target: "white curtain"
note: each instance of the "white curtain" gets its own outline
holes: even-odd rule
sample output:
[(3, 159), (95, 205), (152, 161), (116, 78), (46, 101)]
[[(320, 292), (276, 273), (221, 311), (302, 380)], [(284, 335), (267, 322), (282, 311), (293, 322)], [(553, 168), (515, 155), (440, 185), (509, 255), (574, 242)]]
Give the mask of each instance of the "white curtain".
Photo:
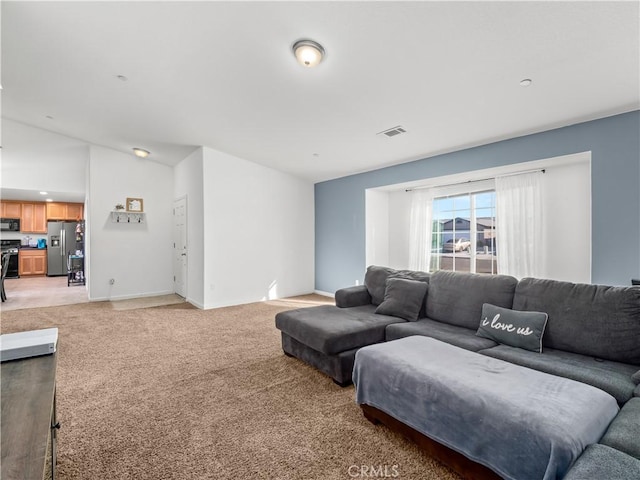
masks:
[(409, 269), (428, 272), (430, 269), (432, 238), (432, 206), (433, 196), (429, 189), (420, 189), (412, 192), (412, 199), (410, 225), (409, 254)]
[(511, 275), (519, 279), (526, 277), (544, 277), (544, 263), (545, 259), (543, 229), (542, 171), (530, 173), (496, 177), (495, 185), (496, 191), (496, 228), (498, 273)]

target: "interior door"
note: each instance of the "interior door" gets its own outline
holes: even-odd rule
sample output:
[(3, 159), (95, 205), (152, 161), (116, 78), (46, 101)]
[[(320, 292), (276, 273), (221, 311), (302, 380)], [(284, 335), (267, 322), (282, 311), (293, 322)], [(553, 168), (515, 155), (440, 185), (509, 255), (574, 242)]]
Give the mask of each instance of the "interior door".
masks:
[(175, 293), (185, 298), (187, 297), (187, 275), (188, 259), (187, 236), (187, 200), (185, 196), (174, 201), (174, 216), (173, 214), (174, 223), (174, 286)]

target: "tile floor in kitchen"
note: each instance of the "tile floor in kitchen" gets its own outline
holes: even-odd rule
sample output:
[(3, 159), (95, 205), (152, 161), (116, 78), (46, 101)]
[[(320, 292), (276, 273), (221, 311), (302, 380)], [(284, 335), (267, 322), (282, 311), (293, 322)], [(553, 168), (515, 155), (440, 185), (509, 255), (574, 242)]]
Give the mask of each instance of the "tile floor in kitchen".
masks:
[[(7, 296), (7, 300), (0, 304), (0, 311), (7, 311), (21, 309), (53, 306), (75, 304), (88, 302), (88, 293), (85, 285), (75, 285), (67, 286), (67, 276), (61, 276), (55, 277), (37, 276), (32, 277), (10, 278), (5, 279), (5, 289)], [(114, 310), (125, 310), (137, 308), (144, 308), (181, 303), (185, 302), (185, 299), (175, 294), (127, 299), (110, 302)]]
[(40, 307), (72, 304), (88, 302), (88, 296), (86, 286), (80, 285), (67, 286), (67, 276), (51, 277), (42, 276), (24, 277), (18, 278), (6, 278), (4, 282), (7, 300), (1, 304), (0, 308), (4, 311)]

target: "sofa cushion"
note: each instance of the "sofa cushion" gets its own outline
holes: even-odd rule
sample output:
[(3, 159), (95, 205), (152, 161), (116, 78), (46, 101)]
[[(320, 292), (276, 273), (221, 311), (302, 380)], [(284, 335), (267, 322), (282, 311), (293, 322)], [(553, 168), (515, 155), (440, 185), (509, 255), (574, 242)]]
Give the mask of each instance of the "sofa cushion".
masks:
[(428, 283), (400, 278), (388, 277), (384, 300), (377, 308), (375, 312), (379, 314), (394, 316), (411, 321), (416, 321), (423, 304), (426, 293), (427, 295)]
[(624, 405), (619, 413), (614, 419), (599, 443), (609, 446), (634, 457), (640, 460), (640, 398), (636, 398), (631, 399)]
[(549, 318), (544, 338), (545, 347), (626, 363), (640, 365), (640, 289), (633, 287), (614, 287), (597, 285), (579, 284), (549, 280), (526, 278), (518, 283), (514, 297), (513, 308), (519, 310), (547, 312)]
[(371, 265), (367, 269), (365, 276), (364, 283), (371, 297), (371, 303), (377, 306), (383, 302), (386, 289), (386, 282), (388, 278), (401, 278), (425, 282), (428, 284), (431, 274), (425, 272), (409, 270), (398, 270), (387, 267)]
[(564, 478), (564, 480), (596, 480), (605, 479), (628, 480), (637, 480), (640, 476), (640, 461), (624, 453), (604, 445), (596, 444), (592, 444), (587, 447), (583, 453), (577, 460)]
[(380, 305), (384, 300), (384, 296), (386, 288), (386, 281), (389, 275), (396, 272), (396, 270), (386, 267), (372, 265), (367, 268), (365, 275), (364, 283), (371, 297), (371, 303), (376, 306)]
[(418, 281), (422, 282), (429, 283), (431, 275), (432, 274), (420, 271), (408, 270), (396, 270), (389, 274), (389, 278), (400, 278)]
[(490, 348), (498, 344), (494, 341), (476, 336), (473, 330), (444, 323), (429, 319), (422, 319), (416, 322), (399, 323), (388, 325), (386, 329), (385, 339), (389, 341), (415, 335), (427, 336), (467, 350), (474, 351)]
[(376, 306), (370, 305), (348, 308), (340, 308), (333, 305), (324, 305), (315, 307), (296, 309), (278, 313), (275, 320), (277, 328), (291, 337), (313, 349), (328, 355), (332, 355), (355, 348), (384, 341), (385, 328), (388, 324), (406, 321), (398, 318), (374, 313)]
[(525, 312), (502, 308), (489, 304), (483, 304), (481, 322), (477, 332), (478, 336), (491, 339), (499, 343), (521, 348), (539, 353), (542, 353), (542, 339), (547, 321), (547, 314), (542, 312)]
[(428, 318), (442, 322), (477, 330), (479, 326), (483, 303), (487, 303), (506, 308), (512, 308), (513, 297), (517, 282), (515, 278), (503, 275), (489, 275), (454, 272), (441, 270), (431, 275), (426, 303), (426, 314)]
[(640, 384), (640, 370), (639, 370), (633, 374), (632, 377), (632, 381), (636, 384)]
[(540, 354), (517, 348), (504, 345), (500, 345), (478, 352), (482, 354), (551, 374), (571, 379), (597, 387), (615, 397), (619, 404), (623, 404), (632, 397), (635, 386), (631, 379), (631, 374), (636, 370), (638, 366), (604, 360), (592, 357), (551, 349), (545, 347), (544, 353)]

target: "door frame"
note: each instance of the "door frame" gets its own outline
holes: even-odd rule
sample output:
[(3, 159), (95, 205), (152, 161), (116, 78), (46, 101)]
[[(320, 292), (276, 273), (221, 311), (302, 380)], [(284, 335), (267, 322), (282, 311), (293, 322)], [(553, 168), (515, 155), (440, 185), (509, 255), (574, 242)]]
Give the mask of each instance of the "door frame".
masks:
[[(184, 297), (186, 300), (188, 297), (188, 289), (189, 285), (188, 278), (188, 219), (188, 201), (187, 194), (174, 199), (173, 206), (172, 224), (173, 230), (173, 259), (174, 285), (174, 293)], [(183, 291), (184, 295), (176, 292), (176, 285), (175, 281), (177, 268), (182, 268), (182, 264), (179, 264), (176, 250), (181, 239), (177, 237), (177, 229), (175, 219), (175, 213), (177, 202), (184, 202), (185, 215), (184, 218), (184, 230), (185, 248), (187, 256), (187, 260), (184, 264), (184, 276), (183, 281), (184, 287)]]

